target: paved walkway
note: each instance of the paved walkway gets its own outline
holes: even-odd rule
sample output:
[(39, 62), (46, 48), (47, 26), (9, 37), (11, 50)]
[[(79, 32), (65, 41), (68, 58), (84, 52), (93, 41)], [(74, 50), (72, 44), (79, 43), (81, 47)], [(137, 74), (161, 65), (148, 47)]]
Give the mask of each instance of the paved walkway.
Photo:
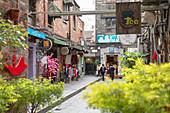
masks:
[(92, 83), (100, 79), (100, 77), (96, 77), (95, 75), (85, 75), (77, 81), (74, 81), (76, 80), (69, 82), (71, 83), (65, 83), (64, 85), (65, 91), (64, 89), (63, 95), (64, 97), (69, 95), (78, 90), (83, 88)]
[[(59, 102), (61, 103), (67, 100), (72, 97), (86, 88), (86, 86), (87, 86), (97, 81), (100, 81), (101, 79), (101, 77), (97, 77), (94, 75), (85, 75), (77, 81), (76, 80), (72, 81), (69, 83), (65, 83), (64, 86), (65, 89), (62, 96), (65, 98)], [(45, 113), (54, 107), (58, 105), (56, 103), (52, 108), (48, 107), (45, 108), (38, 112), (39, 113)]]

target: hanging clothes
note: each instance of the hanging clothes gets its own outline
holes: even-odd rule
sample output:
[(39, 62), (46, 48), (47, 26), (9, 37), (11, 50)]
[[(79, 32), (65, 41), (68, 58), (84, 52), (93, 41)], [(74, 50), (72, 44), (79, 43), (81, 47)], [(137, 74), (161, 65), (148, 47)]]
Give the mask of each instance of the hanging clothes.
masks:
[(158, 60), (158, 58), (156, 52), (154, 52), (154, 55), (153, 53), (152, 59), (155, 59), (155, 57), (157, 62)]
[(78, 59), (77, 55), (72, 55), (71, 61), (72, 65), (77, 64), (78, 64)]
[(65, 66), (65, 77), (68, 77), (69, 71), (67, 63)]
[(73, 76), (76, 77), (77, 76), (77, 72), (75, 68), (73, 70)]
[(71, 64), (71, 61), (72, 55), (66, 55), (66, 64)]
[(73, 75), (73, 68), (71, 68), (70, 73), (71, 78)]

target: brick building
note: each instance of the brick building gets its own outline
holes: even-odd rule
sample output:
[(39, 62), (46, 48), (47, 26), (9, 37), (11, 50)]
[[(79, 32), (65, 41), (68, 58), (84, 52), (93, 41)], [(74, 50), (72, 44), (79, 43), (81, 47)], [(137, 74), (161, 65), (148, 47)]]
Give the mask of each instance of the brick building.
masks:
[[(96, 15), (96, 43), (97, 47), (101, 47), (100, 48), (96, 54), (96, 57), (97, 55), (99, 59), (101, 63), (101, 64), (105, 64), (108, 68), (109, 66), (109, 65), (113, 63), (117, 65), (118, 66), (120, 65), (119, 58), (122, 56), (123, 52), (123, 48), (121, 43), (120, 42), (116, 33), (116, 14), (103, 14), (99, 15)], [(115, 10), (116, 13), (116, 2), (117, 4), (118, 0), (96, 0), (96, 10)]]
[[(42, 33), (45, 34), (45, 38), (51, 40), (53, 44), (52, 49), (47, 52), (42, 53), (45, 54), (49, 55), (53, 53), (53, 58), (58, 58), (60, 67), (60, 70), (57, 75), (59, 79), (59, 77), (63, 76), (63, 68), (66, 61), (66, 59), (67, 55), (65, 55), (61, 54), (61, 50), (63, 46), (69, 48), (69, 55), (72, 54), (74, 48), (78, 56), (79, 52), (77, 52), (82, 50), (81, 43), (84, 39), (83, 40), (84, 30), (84, 22), (77, 16), (51, 16), (45, 13), (46, 14), (40, 13), (37, 14), (33, 14), (28, 16), (29, 27)], [(31, 0), (30, 1), (29, 6), (30, 4), (29, 10), (33, 12), (51, 12), (62, 11), (66, 11), (71, 10), (69, 11), (74, 11), (80, 8), (77, 3), (73, 0), (73, 1), (68, 3), (63, 0), (56, 0), (58, 1), (52, 0), (47, 0), (49, 1), (41, 0), (37, 1)], [(42, 73), (39, 69), (39, 64), (37, 61), (37, 71), (34, 70), (34, 72), (30, 73), (31, 77), (42, 75), (46, 76), (45, 75), (43, 71)], [(36, 38), (37, 40), (36, 42), (34, 37), (33, 39), (32, 37), (30, 41), (34, 42), (34, 44), (38, 46), (42, 39), (41, 36), (40, 38)], [(41, 48), (37, 47), (34, 51), (34, 54), (37, 50), (41, 52)], [(31, 71), (35, 66), (35, 64), (34, 64), (29, 63), (32, 65), (30, 69)], [(31, 56), (34, 60), (37, 59), (35, 55)]]
[[(82, 42), (84, 41), (84, 22), (77, 16), (51, 16), (46, 13), (42, 13), (32, 14), (29, 12), (37, 12), (66, 11), (71, 10), (69, 11), (74, 11), (79, 9), (80, 8), (78, 4), (74, 0), (70, 2), (66, 2), (65, 0), (56, 0), (58, 1), (52, 0), (4, 0), (0, 1), (0, 8), (2, 12), (2, 16), (3, 18), (7, 18), (8, 17), (7, 13), (8, 9), (13, 8), (21, 9), (20, 10), (20, 12), (18, 24), (22, 27), (28, 30), (28, 38), (27, 43), (29, 47), (27, 51), (18, 51), (16, 54), (24, 56), (28, 65), (28, 68), (20, 75), (24, 74), (24, 77), (27, 77), (31, 79), (40, 75), (45, 75), (41, 69), (40, 64), (40, 58), (44, 55), (49, 55), (53, 52), (53, 58), (59, 58), (60, 70), (57, 75), (61, 77), (61, 73), (63, 70), (63, 65), (65, 61), (66, 55), (62, 55), (61, 52), (61, 47), (65, 47), (69, 48), (69, 54), (72, 54), (72, 51), (75, 50), (77, 55), (79, 55), (81, 60), (82, 60), (83, 55), (82, 53), (83, 51), (81, 43)], [(51, 49), (47, 51), (42, 49), (41, 44), (42, 41), (47, 39), (52, 41), (52, 47)], [(27, 72), (28, 69), (28, 74)]]

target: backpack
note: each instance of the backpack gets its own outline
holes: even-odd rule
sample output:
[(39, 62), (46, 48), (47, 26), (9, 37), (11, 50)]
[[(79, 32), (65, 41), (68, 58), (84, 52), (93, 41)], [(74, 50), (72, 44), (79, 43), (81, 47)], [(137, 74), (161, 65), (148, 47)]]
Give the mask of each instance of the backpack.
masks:
[(103, 74), (105, 71), (105, 67), (104, 66), (100, 67), (102, 68), (101, 71)]

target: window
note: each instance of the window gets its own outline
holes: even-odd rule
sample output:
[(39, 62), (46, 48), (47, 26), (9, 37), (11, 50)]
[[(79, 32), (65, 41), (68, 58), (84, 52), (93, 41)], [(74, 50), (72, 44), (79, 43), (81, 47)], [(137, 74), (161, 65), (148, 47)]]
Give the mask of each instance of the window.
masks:
[(29, 12), (32, 12), (30, 11), (34, 12), (35, 10), (36, 1), (32, 0), (29, 0)]
[(106, 32), (109, 33), (115, 33), (116, 32), (115, 27), (116, 29), (116, 19), (114, 18), (107, 18), (106, 21)]
[(76, 16), (73, 16), (73, 27), (75, 30), (76, 26)]
[(14, 0), (10, 1), (10, 7), (13, 8), (18, 8), (18, 0)]
[[(63, 1), (63, 11), (68, 11), (68, 4), (65, 4)], [(63, 16), (63, 19), (67, 21), (68, 21), (68, 16)]]
[(116, 3), (118, 1), (116, 0), (106, 0), (106, 3)]
[(48, 14), (48, 24), (51, 25), (53, 24), (53, 17), (50, 17)]

